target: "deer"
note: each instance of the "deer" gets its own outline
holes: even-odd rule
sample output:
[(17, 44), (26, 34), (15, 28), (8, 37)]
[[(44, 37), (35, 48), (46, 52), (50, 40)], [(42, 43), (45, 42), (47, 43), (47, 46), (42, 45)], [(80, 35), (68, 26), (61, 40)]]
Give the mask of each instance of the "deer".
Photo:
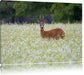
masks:
[(60, 37), (63, 38), (65, 37), (65, 33), (61, 28), (57, 28), (46, 31), (44, 29), (45, 20), (44, 19), (44, 15), (42, 20), (41, 16), (39, 21), (38, 19), (38, 22), (40, 26), (40, 33), (42, 38), (48, 38), (48, 39), (52, 38), (58, 40)]

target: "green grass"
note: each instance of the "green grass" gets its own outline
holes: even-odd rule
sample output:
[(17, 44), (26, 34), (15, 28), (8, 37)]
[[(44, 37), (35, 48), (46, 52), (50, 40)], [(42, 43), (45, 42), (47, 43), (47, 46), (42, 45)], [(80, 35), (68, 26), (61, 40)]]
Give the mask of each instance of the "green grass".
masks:
[(49, 30), (54, 28), (58, 28), (58, 27), (63, 29), (65, 31), (66, 35), (64, 39), (55, 40), (51, 39), (51, 40), (41, 38), (40, 32), (40, 28), (38, 24), (30, 25), (32, 24), (16, 25), (2, 25), (1, 28), (1, 60), (2, 64), (20, 64), (37, 63), (50, 63), (50, 64), (54, 63), (71, 62), (72, 62), (72, 65), (74, 65), (73, 62), (77, 63), (82, 65), (82, 35), (82, 25), (80, 24), (64, 24), (58, 23), (60, 24), (46, 24), (45, 26), (45, 30)]

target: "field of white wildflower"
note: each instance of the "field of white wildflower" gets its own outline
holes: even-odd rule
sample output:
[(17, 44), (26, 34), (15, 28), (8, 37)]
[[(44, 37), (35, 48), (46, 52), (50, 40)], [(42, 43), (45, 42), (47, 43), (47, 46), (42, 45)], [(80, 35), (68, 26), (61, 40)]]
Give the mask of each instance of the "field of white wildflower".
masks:
[[(38, 24), (29, 24), (19, 25), (15, 24), (11, 25), (1, 25), (1, 62), (4, 68), (4, 65), (11, 64), (20, 64), (24, 65), (27, 64), (25, 65), (32, 64), (47, 64), (45, 63), (50, 64), (55, 64), (59, 67), (61, 65), (62, 67), (62, 64), (71, 64), (69, 65), (74, 66), (74, 64), (75, 64), (81, 67), (82, 63), (82, 24), (78, 23), (79, 24), (73, 23), (75, 24), (65, 24), (60, 23), (56, 24), (45, 24), (44, 29), (46, 30), (55, 29), (53, 28), (58, 28), (58, 27), (63, 29), (65, 31), (66, 35), (64, 39), (55, 40), (51, 39), (51, 40), (41, 38), (40, 32), (40, 28)], [(48, 67), (51, 65), (47, 65)], [(38, 65), (33, 66), (35, 67)], [(53, 66), (56, 67), (55, 65)], [(60, 65), (59, 64), (60, 62)]]

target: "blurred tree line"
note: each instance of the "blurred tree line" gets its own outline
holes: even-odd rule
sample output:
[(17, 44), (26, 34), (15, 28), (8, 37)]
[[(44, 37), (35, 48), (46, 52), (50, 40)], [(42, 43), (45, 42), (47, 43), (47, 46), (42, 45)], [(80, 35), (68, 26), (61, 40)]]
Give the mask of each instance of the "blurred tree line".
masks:
[(5, 18), (12, 18), (13, 24), (17, 17), (19, 18), (24, 17), (30, 17), (32, 18), (28, 20), (32, 22), (32, 20), (35, 21), (39, 18), (39, 14), (40, 16), (41, 14), (45, 16), (45, 19), (54, 21), (55, 22), (65, 22), (63, 23), (71, 22), (69, 23), (77, 22), (81, 22), (82, 20), (82, 4), (70, 3), (56, 3), (42, 2), (23, 2), (25, 1), (12, 2), (2, 1), (4, 2), (0, 2), (0, 19)]

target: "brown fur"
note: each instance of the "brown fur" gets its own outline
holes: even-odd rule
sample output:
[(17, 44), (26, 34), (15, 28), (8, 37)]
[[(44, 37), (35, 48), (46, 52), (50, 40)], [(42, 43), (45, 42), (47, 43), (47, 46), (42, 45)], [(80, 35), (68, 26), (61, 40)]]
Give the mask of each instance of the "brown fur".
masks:
[[(40, 33), (41, 33), (42, 38), (48, 38), (49, 40), (51, 38), (58, 40), (61, 37), (61, 38), (65, 37), (65, 32), (61, 28), (56, 28), (56, 29), (48, 30), (48, 31), (44, 31), (44, 23), (46, 22), (44, 20), (40, 20), (40, 21), (38, 20), (39, 25), (40, 24)], [(44, 17), (44, 16), (43, 16)], [(44, 19), (44, 18), (43, 19)]]
[(55, 28), (57, 29), (47, 30), (49, 31), (44, 31), (44, 29), (42, 29), (40, 30), (42, 38), (48, 38), (48, 39), (52, 38), (57, 40), (61, 37), (62, 39), (65, 35), (65, 32), (60, 28)]

